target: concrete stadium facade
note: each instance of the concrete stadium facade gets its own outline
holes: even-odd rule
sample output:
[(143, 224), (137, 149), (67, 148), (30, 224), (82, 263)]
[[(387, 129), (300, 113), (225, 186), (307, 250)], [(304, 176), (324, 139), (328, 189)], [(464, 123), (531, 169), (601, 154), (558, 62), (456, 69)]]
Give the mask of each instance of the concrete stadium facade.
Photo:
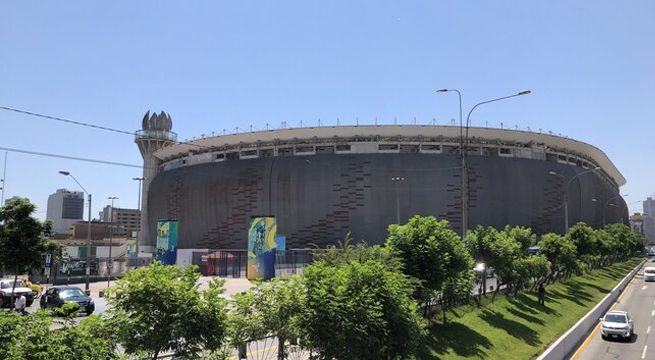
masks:
[[(462, 224), (462, 190), (459, 128), (451, 126), (352, 126), (282, 129), (203, 138), (186, 143), (167, 143), (151, 152), (143, 176), (151, 176), (144, 184), (144, 221), (140, 241), (146, 248), (154, 247), (156, 240), (156, 221), (164, 219), (177, 220), (179, 225), (179, 249), (181, 253), (214, 249), (243, 249), (247, 247), (247, 224), (251, 216), (271, 215), (277, 218), (278, 233), (286, 236), (288, 248), (306, 248), (312, 244), (322, 247), (343, 239), (349, 231), (355, 239), (377, 244), (385, 242), (387, 226), (400, 220), (401, 224), (414, 214), (431, 215), (448, 220), (453, 229), (460, 232)], [(539, 233), (564, 231), (564, 197), (568, 196), (569, 225), (581, 221), (599, 227), (606, 223), (627, 222), (627, 209), (618, 191), (625, 179), (603, 152), (589, 144), (562, 137), (539, 133), (499, 129), (471, 128), (466, 158), (469, 183), (469, 229), (479, 225), (502, 227), (507, 224), (529, 226)]]

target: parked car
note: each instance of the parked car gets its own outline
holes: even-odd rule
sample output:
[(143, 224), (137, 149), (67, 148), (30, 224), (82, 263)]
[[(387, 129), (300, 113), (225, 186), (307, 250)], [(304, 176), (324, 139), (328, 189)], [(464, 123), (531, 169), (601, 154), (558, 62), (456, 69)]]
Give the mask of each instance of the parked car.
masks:
[(538, 246), (530, 246), (529, 248), (528, 246), (527, 253), (530, 255), (539, 255), (541, 248)]
[(645, 281), (655, 281), (655, 267), (654, 267), (649, 266), (644, 268), (644, 273), (643, 277)]
[[(14, 283), (14, 279), (2, 279), (0, 282), (0, 308), (9, 307), (11, 303), (12, 286)], [(31, 289), (27, 287), (21, 280), (16, 280), (14, 291), (14, 299), (21, 295), (25, 295), (26, 301), (26, 306), (31, 306), (34, 300), (34, 295)]]
[(36, 299), (39, 297), (42, 291), (42, 286), (38, 283), (34, 283), (29, 280), (30, 279), (26, 277), (22, 279), (23, 282), (26, 286), (27, 287), (31, 289)]
[(77, 303), (81, 311), (89, 315), (93, 313), (95, 309), (95, 305), (91, 297), (86, 295), (80, 288), (72, 286), (55, 286), (48, 289), (41, 298), (40, 303), (40, 307), (43, 309), (60, 307), (67, 302)]
[(633, 322), (629, 315), (626, 311), (609, 311), (601, 320), (601, 337), (606, 340), (610, 337), (615, 337), (628, 340), (632, 338), (633, 332)]

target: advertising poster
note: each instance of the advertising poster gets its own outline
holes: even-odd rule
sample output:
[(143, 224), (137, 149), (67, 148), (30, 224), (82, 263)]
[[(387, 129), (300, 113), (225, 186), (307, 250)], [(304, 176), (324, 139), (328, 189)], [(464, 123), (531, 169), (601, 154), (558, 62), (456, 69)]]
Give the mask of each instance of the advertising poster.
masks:
[(156, 255), (156, 259), (165, 265), (172, 265), (176, 263), (176, 255), (178, 243), (178, 223), (174, 220), (161, 220), (157, 222), (157, 236)]
[(252, 217), (249, 224), (248, 231), (248, 246), (247, 279), (261, 279), (266, 280), (275, 276), (276, 237), (277, 226), (275, 217)]
[(131, 259), (135, 258), (137, 257), (136, 248), (136, 241), (135, 239), (131, 239), (126, 241), (126, 249), (128, 258)]

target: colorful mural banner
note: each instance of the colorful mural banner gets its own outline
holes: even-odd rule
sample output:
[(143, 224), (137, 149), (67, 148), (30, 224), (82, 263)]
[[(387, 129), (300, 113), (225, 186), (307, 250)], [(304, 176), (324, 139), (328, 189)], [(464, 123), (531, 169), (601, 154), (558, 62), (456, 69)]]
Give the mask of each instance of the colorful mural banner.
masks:
[(176, 263), (176, 256), (178, 244), (178, 222), (174, 220), (161, 220), (157, 222), (157, 236), (156, 255), (156, 259), (165, 265), (172, 265)]
[(267, 280), (275, 276), (276, 240), (277, 225), (275, 217), (252, 217), (248, 227), (248, 251), (247, 274), (247, 279), (260, 279)]
[(136, 239), (131, 239), (126, 241), (126, 249), (127, 255), (129, 259), (132, 259), (137, 257), (136, 248)]
[(275, 237), (276, 247), (276, 251), (279, 252), (284, 252), (286, 247), (286, 236), (284, 235), (276, 235)]

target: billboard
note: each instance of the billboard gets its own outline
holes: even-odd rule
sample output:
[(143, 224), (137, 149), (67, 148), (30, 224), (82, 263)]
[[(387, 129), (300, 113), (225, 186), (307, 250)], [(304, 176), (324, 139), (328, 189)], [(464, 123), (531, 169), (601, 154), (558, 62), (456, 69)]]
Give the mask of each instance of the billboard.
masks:
[(165, 265), (172, 265), (176, 263), (176, 255), (178, 244), (178, 222), (175, 220), (161, 220), (157, 222), (157, 232), (156, 259)]
[(137, 257), (136, 248), (136, 239), (131, 239), (126, 241), (126, 251), (129, 259), (133, 259)]
[(266, 280), (275, 276), (276, 236), (277, 226), (275, 217), (268, 216), (264, 217), (251, 217), (248, 229), (248, 246), (247, 279), (262, 279)]

